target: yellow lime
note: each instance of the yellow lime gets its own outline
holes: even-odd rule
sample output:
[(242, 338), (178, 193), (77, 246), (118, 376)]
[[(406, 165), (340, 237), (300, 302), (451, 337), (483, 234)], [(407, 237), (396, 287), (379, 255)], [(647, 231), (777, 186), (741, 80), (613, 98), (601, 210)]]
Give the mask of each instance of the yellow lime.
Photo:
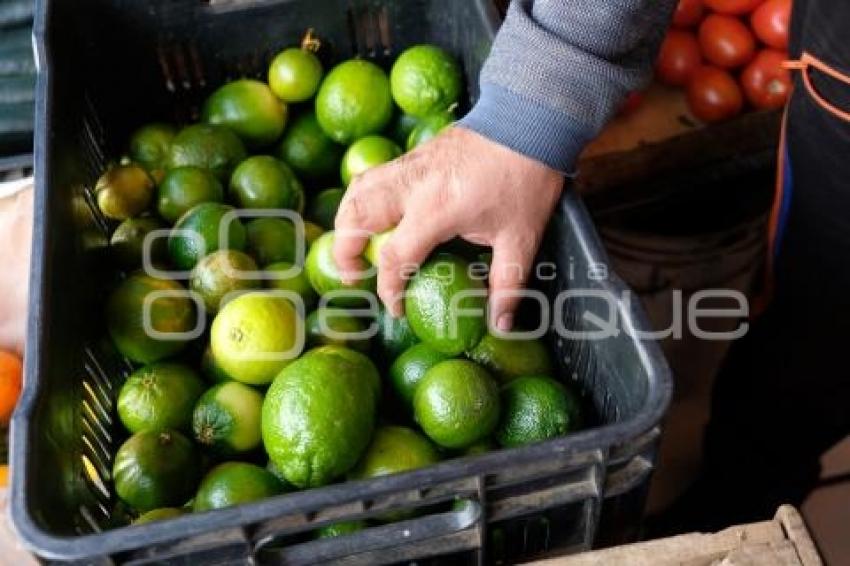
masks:
[(153, 199), (155, 190), (154, 181), (144, 168), (131, 164), (111, 167), (98, 179), (95, 189), (95, 194), (98, 206), (102, 213), (108, 218), (115, 220), (124, 220), (138, 215), (147, 210)]
[(304, 325), (289, 301), (261, 292), (250, 292), (236, 298), (225, 305), (213, 321), (211, 332), (211, 345), (213, 355), (224, 372), (235, 380), (252, 385), (263, 385), (271, 382), (277, 374), (300, 354), (304, 344), (298, 344), (298, 325)]

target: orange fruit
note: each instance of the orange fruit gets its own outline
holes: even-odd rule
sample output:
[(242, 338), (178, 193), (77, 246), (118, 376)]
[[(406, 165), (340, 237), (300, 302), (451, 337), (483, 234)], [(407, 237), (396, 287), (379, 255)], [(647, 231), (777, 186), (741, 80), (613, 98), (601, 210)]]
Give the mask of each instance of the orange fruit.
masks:
[(0, 351), (0, 425), (4, 426), (8, 426), (22, 388), (22, 362), (18, 356), (10, 352)]

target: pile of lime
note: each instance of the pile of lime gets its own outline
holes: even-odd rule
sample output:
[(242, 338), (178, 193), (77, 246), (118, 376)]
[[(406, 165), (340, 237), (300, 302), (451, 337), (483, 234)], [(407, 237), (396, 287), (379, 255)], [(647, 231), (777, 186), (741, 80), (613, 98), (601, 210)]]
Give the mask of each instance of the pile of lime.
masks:
[[(538, 340), (512, 340), (490, 334), (485, 323), (486, 283), (469, 268), (476, 255), (436, 252), (409, 281), (404, 317), (394, 319), (375, 299), (376, 274), (373, 268), (352, 285), (343, 282), (333, 258), (334, 218), (345, 188), (354, 178), (427, 141), (452, 123), (463, 85), (459, 66), (450, 54), (436, 46), (421, 45), (401, 53), (389, 73), (372, 62), (357, 59), (341, 62), (328, 71), (310, 48), (288, 48), (272, 59), (266, 82), (242, 78), (217, 88), (201, 106), (201, 122), (178, 127), (164, 123), (143, 124), (131, 137), (128, 157), (104, 173), (95, 190), (104, 217), (116, 222), (112, 256), (124, 275), (106, 299), (106, 325), (116, 349), (137, 368), (119, 389), (117, 415), (130, 435), (115, 454), (113, 476), (116, 492), (143, 523), (250, 502), (290, 491), (420, 469), (446, 459), (547, 440), (576, 430), (582, 417), (578, 401), (565, 385), (557, 381), (548, 349)], [(356, 531), (369, 523), (358, 520), (325, 527), (317, 536), (335, 536)], [(364, 254), (364, 265), (371, 268), (390, 232), (375, 236)], [(398, 520), (410, 514), (394, 511), (373, 520)]]

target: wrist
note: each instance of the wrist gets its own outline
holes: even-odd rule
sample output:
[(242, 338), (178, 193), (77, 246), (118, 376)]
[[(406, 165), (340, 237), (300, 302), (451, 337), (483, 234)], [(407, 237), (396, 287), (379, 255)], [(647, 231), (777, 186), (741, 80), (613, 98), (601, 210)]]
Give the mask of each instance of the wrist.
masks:
[(459, 121), (457, 125), (474, 131), (497, 143), (542, 163), (554, 170), (566, 175), (573, 175), (579, 154), (595, 134), (591, 128), (562, 113), (542, 105), (500, 86), (486, 83), (481, 85), (481, 96), (469, 114)]

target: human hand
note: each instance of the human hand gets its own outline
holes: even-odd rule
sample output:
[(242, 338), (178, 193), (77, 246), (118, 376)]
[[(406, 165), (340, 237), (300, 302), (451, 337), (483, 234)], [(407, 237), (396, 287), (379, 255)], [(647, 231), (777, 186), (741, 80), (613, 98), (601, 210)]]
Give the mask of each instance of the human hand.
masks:
[(24, 348), (28, 307), (28, 286), (33, 217), (33, 190), (31, 186), (10, 196), (0, 199), (0, 233), (3, 243), (0, 247), (0, 350), (12, 351), (22, 356)]
[(347, 190), (337, 214), (334, 257), (344, 281), (351, 282), (363, 267), (360, 258), (370, 235), (397, 227), (381, 250), (378, 268), (378, 294), (394, 317), (403, 313), (403, 293), (411, 267), (420, 265), (437, 246), (458, 236), (473, 243), (493, 247), (493, 256), (489, 279), (489, 313), (491, 324), (505, 332), (513, 327), (513, 313), (520, 299), (515, 292), (523, 288), (547, 223), (563, 189), (563, 175), (545, 165), (462, 127), (451, 127), (434, 139), (389, 164), (368, 171), (354, 180)]

